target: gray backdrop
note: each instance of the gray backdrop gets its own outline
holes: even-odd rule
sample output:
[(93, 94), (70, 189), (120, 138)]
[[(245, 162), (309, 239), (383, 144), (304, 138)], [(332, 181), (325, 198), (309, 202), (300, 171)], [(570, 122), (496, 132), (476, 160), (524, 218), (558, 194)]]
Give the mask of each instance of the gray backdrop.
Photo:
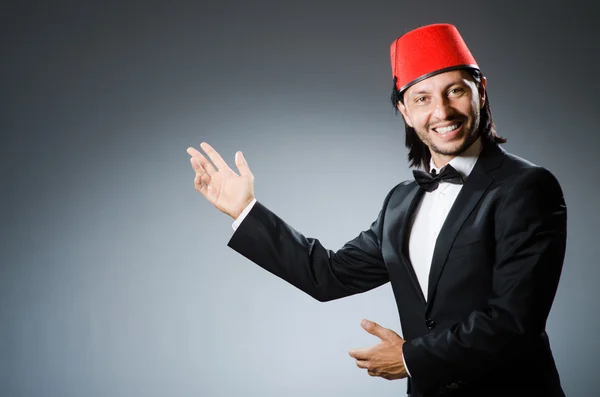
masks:
[(379, 342), (359, 327), (364, 317), (401, 332), (390, 284), (365, 294), (321, 304), (225, 247), (232, 233), (231, 219), (215, 209), (195, 190), (186, 148), (207, 140), (233, 165), (234, 151), (243, 150), (256, 179), (256, 197), (304, 234), (319, 238), (328, 248), (337, 249), (372, 223), (389, 189), (409, 177), (401, 116), (395, 116), (388, 98), (392, 86), (388, 46), (399, 35), (421, 25), (438, 22), (456, 23), (488, 79), (489, 97), (499, 132), (510, 140), (504, 148), (552, 170), (562, 184), (569, 210), (569, 240), (563, 276), (547, 328), (566, 392), (570, 396), (591, 396), (600, 393), (597, 363), (600, 344), (597, 334), (600, 305), (597, 230), (598, 170), (599, 29), (591, 1), (553, 2), (271, 1), (246, 2), (145, 3), (97, 2), (15, 2), (1, 5), (1, 97), (0, 396), (28, 396), (396, 396), (405, 395), (405, 381), (388, 382), (359, 371), (347, 351)]

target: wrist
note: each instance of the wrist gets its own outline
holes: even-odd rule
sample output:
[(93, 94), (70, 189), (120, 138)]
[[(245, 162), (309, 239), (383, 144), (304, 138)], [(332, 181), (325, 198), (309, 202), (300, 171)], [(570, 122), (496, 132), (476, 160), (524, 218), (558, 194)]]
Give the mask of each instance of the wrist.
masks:
[(241, 206), (234, 211), (228, 214), (235, 220), (236, 220), (241, 216), (248, 212), (251, 208), (251, 204), (253, 204), (255, 200), (255, 197), (250, 197), (245, 203), (243, 206)]

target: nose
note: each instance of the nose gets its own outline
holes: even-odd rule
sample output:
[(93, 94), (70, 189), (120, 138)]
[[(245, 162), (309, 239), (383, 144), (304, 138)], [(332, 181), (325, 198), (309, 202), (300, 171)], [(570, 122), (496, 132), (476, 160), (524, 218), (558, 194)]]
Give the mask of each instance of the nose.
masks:
[(436, 100), (435, 105), (433, 116), (441, 120), (445, 120), (449, 118), (453, 114), (453, 110), (450, 105), (450, 101), (446, 97), (442, 96)]

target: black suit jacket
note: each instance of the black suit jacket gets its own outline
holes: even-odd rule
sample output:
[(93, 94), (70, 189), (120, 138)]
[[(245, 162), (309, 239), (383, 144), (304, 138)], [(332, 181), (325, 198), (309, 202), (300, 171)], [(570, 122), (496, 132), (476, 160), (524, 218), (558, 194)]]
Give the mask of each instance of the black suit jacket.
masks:
[(423, 295), (407, 254), (407, 244), (412, 215), (424, 192), (414, 181), (402, 182), (390, 191), (377, 218), (369, 228), (335, 252), (327, 249), (316, 239), (304, 237), (258, 201), (229, 241), (228, 246), (272, 273), (282, 278), (322, 302), (367, 291), (391, 281), (400, 316), (405, 343), (403, 353), (410, 372), (409, 389), (410, 396), (564, 396), (545, 330), (546, 322), (559, 282), (566, 247), (566, 208), (559, 183), (549, 171), (508, 153), (497, 145), (486, 145), (451, 209), (437, 239), (431, 266), (427, 300)]

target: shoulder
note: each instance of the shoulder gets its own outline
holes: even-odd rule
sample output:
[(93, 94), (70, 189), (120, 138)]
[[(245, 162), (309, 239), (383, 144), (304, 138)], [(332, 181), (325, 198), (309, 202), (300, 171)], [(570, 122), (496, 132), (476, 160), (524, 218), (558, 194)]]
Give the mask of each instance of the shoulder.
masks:
[(385, 204), (387, 204), (390, 200), (394, 199), (404, 198), (407, 194), (411, 192), (417, 187), (417, 183), (413, 180), (407, 180), (398, 184), (391, 189), (386, 196), (386, 200)]
[(391, 208), (395, 207), (403, 202), (404, 198), (418, 186), (414, 180), (407, 180), (399, 183), (389, 190), (383, 201), (382, 212), (386, 212)]
[(553, 173), (548, 169), (544, 167), (510, 153), (504, 153), (504, 158), (501, 165), (494, 174), (495, 181), (502, 204), (501, 208), (514, 207), (527, 207), (532, 212), (536, 212), (555, 209), (559, 207), (563, 208), (565, 206), (563, 193), (559, 182)]
[(499, 167), (490, 173), (497, 185), (504, 185), (506, 191), (536, 186), (540, 188), (551, 188), (560, 190), (560, 185), (554, 174), (548, 169), (516, 155), (504, 151), (502, 161)]

